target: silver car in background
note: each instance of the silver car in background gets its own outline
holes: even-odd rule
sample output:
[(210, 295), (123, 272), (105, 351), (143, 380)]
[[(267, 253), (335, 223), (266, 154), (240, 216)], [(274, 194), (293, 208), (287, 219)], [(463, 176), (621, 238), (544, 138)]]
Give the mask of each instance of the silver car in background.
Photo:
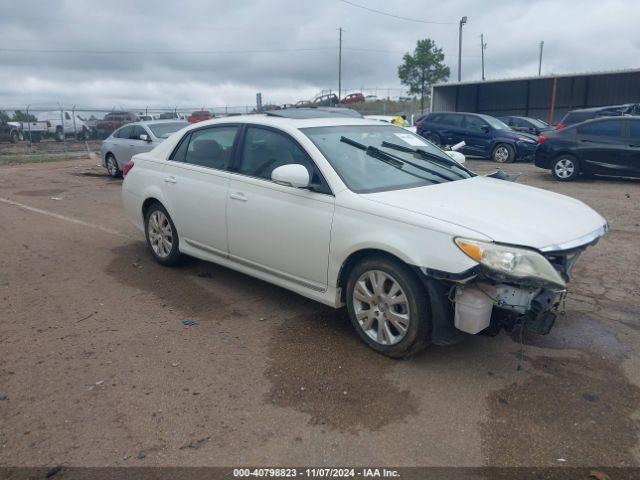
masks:
[(150, 151), (175, 132), (189, 125), (187, 121), (175, 120), (159, 120), (130, 123), (125, 125), (116, 130), (102, 142), (101, 150), (102, 165), (106, 168), (109, 175), (115, 178), (121, 176), (124, 165), (136, 154)]

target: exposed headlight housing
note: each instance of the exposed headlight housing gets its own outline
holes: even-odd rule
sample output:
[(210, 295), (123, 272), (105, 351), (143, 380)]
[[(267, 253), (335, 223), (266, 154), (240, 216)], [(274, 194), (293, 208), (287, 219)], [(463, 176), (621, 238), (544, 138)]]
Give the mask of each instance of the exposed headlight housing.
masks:
[(517, 137), (517, 140), (522, 142), (533, 143), (537, 143), (536, 141), (529, 137), (528, 137), (521, 136)]
[(461, 251), (500, 279), (504, 279), (514, 281), (520, 284), (526, 284), (534, 286), (553, 286), (557, 288), (566, 288), (566, 283), (557, 271), (545, 257), (536, 251), (518, 247), (458, 237), (453, 240)]

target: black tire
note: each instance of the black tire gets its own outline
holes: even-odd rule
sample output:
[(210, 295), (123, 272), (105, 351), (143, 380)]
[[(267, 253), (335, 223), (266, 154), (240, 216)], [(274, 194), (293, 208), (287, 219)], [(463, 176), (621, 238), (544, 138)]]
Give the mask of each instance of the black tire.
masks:
[(10, 134), (10, 142), (15, 144), (16, 143), (19, 141), (20, 137), (19, 132), (15, 130), (12, 130)]
[(56, 128), (54, 139), (55, 137), (55, 141), (59, 142), (63, 142), (64, 140), (64, 133), (61, 126)]
[(579, 163), (575, 157), (571, 155), (561, 155), (554, 160), (551, 170), (553, 177), (557, 180), (562, 182), (573, 181), (580, 175), (580, 167)]
[(515, 150), (511, 145), (504, 143), (498, 143), (494, 148), (491, 155), (492, 160), (498, 163), (513, 163), (516, 158)]
[(34, 143), (39, 143), (41, 140), (42, 139), (42, 135), (38, 132), (35, 132), (30, 134), (31, 141)]
[[(183, 257), (179, 250), (179, 238), (177, 230), (171, 218), (166, 210), (159, 202), (155, 202), (148, 207), (145, 213), (144, 221), (146, 242), (149, 250), (157, 262), (164, 266), (174, 266), (180, 263)], [(167, 255), (165, 256), (160, 255), (155, 251), (150, 238), (150, 223), (152, 216), (156, 212), (160, 212), (166, 219), (171, 230), (172, 236), (171, 247)]]
[(425, 135), (425, 139), (431, 143), (437, 146), (441, 146), (441, 140), (438, 134), (432, 133), (428, 133), (430, 134)]
[(108, 175), (113, 178), (121, 178), (122, 174), (114, 155), (109, 152), (105, 158), (105, 166), (107, 170)]
[(79, 141), (83, 141), (87, 139), (87, 133), (86, 129), (83, 128), (81, 131), (76, 134), (76, 139)]
[[(360, 337), (369, 347), (378, 352), (393, 358), (403, 358), (417, 353), (429, 344), (431, 328), (431, 314), (429, 304), (429, 297), (426, 290), (417, 275), (406, 264), (383, 255), (368, 257), (360, 261), (351, 271), (348, 278), (346, 288), (346, 297), (347, 309), (353, 326)], [(354, 298), (354, 292), (357, 284), (363, 275), (367, 276), (369, 272), (382, 272), (393, 279), (380, 282), (384, 293), (385, 284), (395, 281), (400, 287), (407, 301), (405, 306), (409, 316), (409, 323), (404, 334), (384, 319), (387, 324), (400, 338), (397, 343), (385, 344), (372, 338), (374, 326), (376, 331), (380, 329), (381, 325), (378, 320), (369, 321), (371, 328), (367, 334), (357, 317), (356, 302), (360, 303), (360, 309), (364, 303)], [(371, 311), (374, 317), (399, 306), (374, 301), (376, 305), (370, 309), (360, 310), (360, 314)], [(367, 289), (374, 288), (368, 283)], [(367, 319), (362, 322), (367, 323)]]

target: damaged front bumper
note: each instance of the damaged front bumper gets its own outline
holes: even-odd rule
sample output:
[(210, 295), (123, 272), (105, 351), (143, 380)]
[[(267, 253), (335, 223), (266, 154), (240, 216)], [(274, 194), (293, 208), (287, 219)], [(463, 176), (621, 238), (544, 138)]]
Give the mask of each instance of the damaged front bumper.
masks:
[[(421, 269), (426, 276), (437, 280), (448, 287), (447, 295), (451, 306), (449, 318), (442, 320), (434, 319), (433, 342), (437, 344), (449, 344), (462, 331), (470, 334), (485, 333), (496, 333), (502, 328), (511, 331), (515, 328), (521, 328), (537, 334), (547, 334), (553, 326), (560, 306), (566, 295), (566, 290), (556, 285), (546, 285), (534, 282), (515, 281), (481, 266), (480, 264), (462, 273), (454, 274), (428, 269)], [(599, 235), (580, 245), (571, 244), (567, 250), (550, 249), (541, 253), (566, 282), (570, 281), (572, 269), (582, 252), (589, 246), (597, 242)]]

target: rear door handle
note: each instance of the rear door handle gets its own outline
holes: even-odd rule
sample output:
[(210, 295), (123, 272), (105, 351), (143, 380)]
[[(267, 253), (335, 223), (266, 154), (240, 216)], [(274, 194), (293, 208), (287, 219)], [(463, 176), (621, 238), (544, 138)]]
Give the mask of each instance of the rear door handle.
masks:
[(168, 176), (170, 177), (165, 177), (164, 180), (165, 183), (176, 184), (177, 182), (176, 178), (172, 176)]
[(230, 194), (230, 198), (236, 200), (240, 201), (245, 202), (248, 200), (246, 196), (243, 193), (239, 192), (235, 192)]

